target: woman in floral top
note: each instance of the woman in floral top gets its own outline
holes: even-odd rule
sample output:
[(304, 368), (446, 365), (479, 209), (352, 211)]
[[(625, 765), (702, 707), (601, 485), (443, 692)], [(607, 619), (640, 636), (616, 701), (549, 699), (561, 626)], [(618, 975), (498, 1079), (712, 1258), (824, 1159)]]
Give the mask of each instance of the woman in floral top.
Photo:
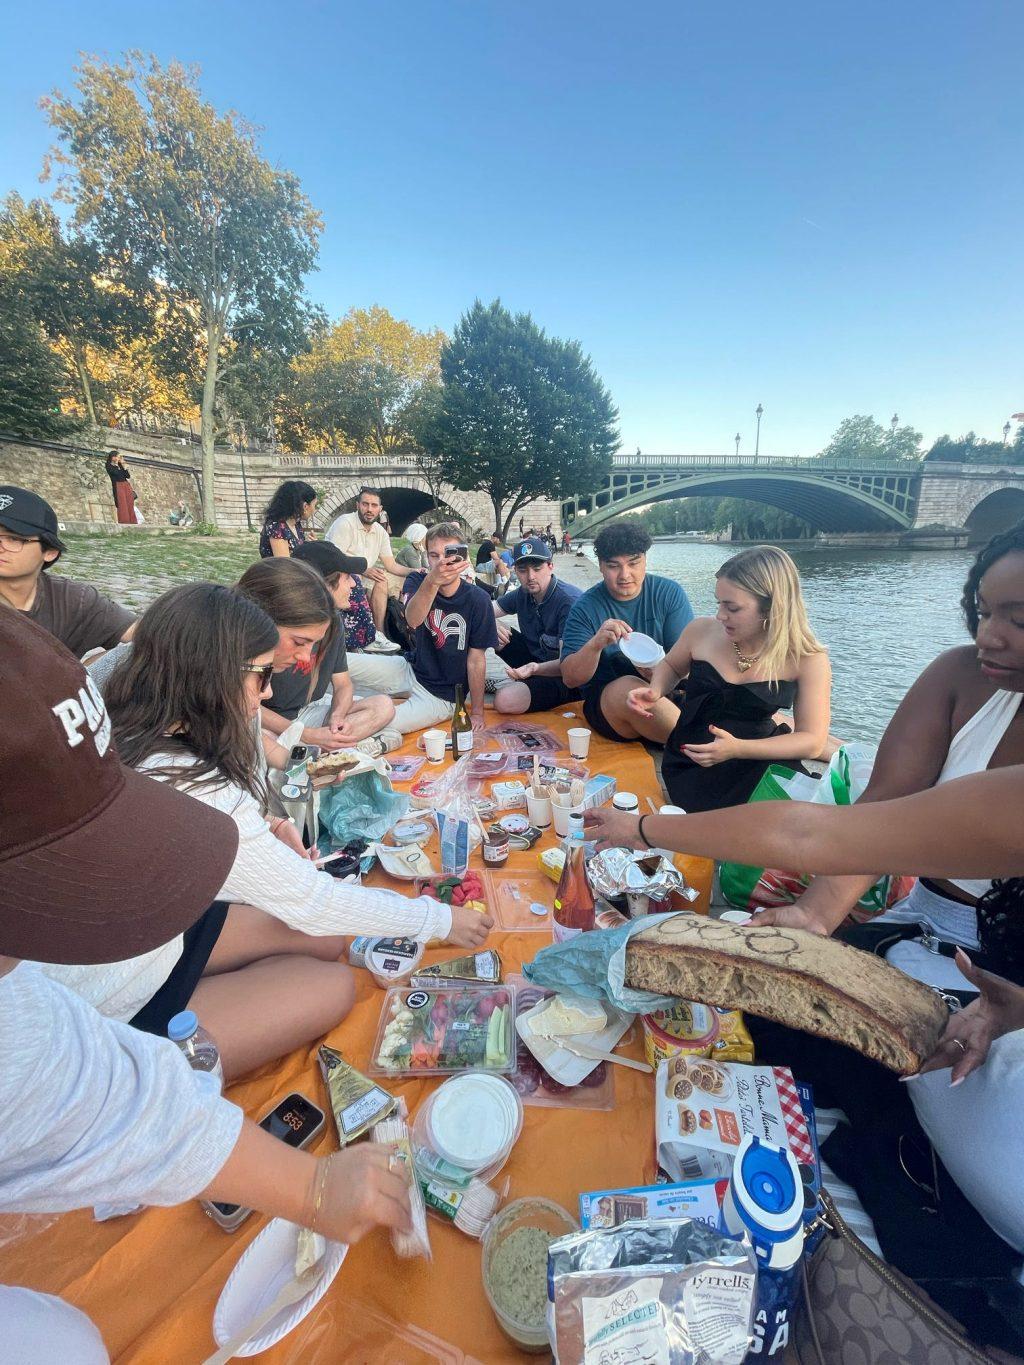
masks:
[(278, 556), (290, 557), (296, 548), (313, 536), (302, 523), (311, 519), (316, 507), (316, 492), (309, 484), (299, 480), (289, 480), (282, 483), (265, 509), (258, 553), (263, 558)]

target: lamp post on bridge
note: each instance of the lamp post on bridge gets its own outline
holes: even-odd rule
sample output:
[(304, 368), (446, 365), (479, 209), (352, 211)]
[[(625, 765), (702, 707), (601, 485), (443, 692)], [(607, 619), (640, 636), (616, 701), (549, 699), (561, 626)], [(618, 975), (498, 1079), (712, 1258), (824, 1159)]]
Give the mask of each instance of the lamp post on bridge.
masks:
[(1011, 431), (1011, 424), (1008, 420), (1002, 429), (1003, 439), (1003, 443), (1004, 445), (1008, 444), (1010, 431)]
[(755, 446), (755, 460), (759, 454), (759, 441), (761, 420), (763, 413), (763, 407), (760, 402), (755, 411), (757, 423)]
[(739, 432), (737, 432), (734, 439), (735, 441), (736, 455), (737, 459), (739, 455), (739, 448), (740, 444), (741, 436)]

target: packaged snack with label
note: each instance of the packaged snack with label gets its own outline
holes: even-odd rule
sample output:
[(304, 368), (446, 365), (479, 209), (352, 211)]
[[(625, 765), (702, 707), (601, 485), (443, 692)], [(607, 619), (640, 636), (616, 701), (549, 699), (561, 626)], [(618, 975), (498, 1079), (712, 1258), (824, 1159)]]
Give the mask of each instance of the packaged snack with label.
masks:
[(516, 1065), (514, 1036), (515, 992), (507, 985), (488, 987), (464, 986), (389, 990), (385, 998), (369, 1070), (372, 1075), (448, 1075), (476, 1069), (508, 1073)]
[(318, 1061), (336, 1123), (340, 1144), (344, 1146), (360, 1137), (374, 1125), (388, 1117), (397, 1109), (398, 1100), (381, 1087), (364, 1076), (348, 1063), (338, 1051), (323, 1044), (318, 1050)]
[(482, 985), (496, 985), (501, 982), (502, 974), (500, 955), (494, 949), (481, 951), (441, 962), (419, 967), (410, 979), (411, 985), (447, 985), (463, 983)]
[(656, 1072), (655, 1097), (656, 1152), (659, 1166), (675, 1181), (730, 1176), (734, 1159), (744, 1138), (752, 1134), (767, 1142), (788, 1145), (798, 1164), (815, 1165), (815, 1151), (796, 1086), (789, 1068), (728, 1063), (706, 1058), (679, 1057), (661, 1062)]
[(753, 1341), (752, 1318), (756, 1280), (755, 1260), (751, 1248), (690, 1219), (652, 1220), (628, 1221), (617, 1226), (571, 1234), (551, 1243), (548, 1252), (549, 1323), (556, 1360), (566, 1365), (602, 1365), (614, 1361), (656, 1362), (660, 1365), (741, 1365)]
[(722, 1061), (752, 1063), (755, 1059), (755, 1052), (752, 1038), (745, 1025), (742, 1012), (738, 1010), (715, 1008), (714, 1011), (718, 1018), (719, 1028), (718, 1034), (711, 1051), (711, 1055), (715, 1060)]
[(579, 1199), (580, 1221), (584, 1229), (616, 1226), (628, 1220), (687, 1218), (697, 1221), (717, 1230), (720, 1224), (721, 1206), (729, 1182), (723, 1178), (597, 1191), (581, 1194)]

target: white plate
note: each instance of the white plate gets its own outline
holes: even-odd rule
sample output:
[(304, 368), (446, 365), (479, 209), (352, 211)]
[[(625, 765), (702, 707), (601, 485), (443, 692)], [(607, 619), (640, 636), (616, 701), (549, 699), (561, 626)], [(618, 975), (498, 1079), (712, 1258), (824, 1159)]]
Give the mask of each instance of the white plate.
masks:
[(623, 654), (633, 663), (642, 667), (655, 667), (665, 656), (665, 652), (661, 645), (652, 637), (646, 634), (634, 631), (627, 637), (620, 642), (620, 648)]
[[(579, 1084), (599, 1065), (599, 1060), (580, 1056), (561, 1046), (558, 1040), (541, 1037), (534, 1032), (531, 1023), (532, 1018), (546, 1009), (551, 997), (545, 997), (529, 1010), (519, 1015), (516, 1020), (517, 1033), (534, 1057), (555, 1080), (570, 1087)], [(608, 1017), (608, 1024), (599, 1032), (567, 1038), (568, 1043), (577, 1042), (581, 1045), (605, 1052), (611, 1052), (630, 1026), (633, 1016), (620, 1012), (602, 999), (601, 1003)]]
[[(287, 1220), (276, 1218), (269, 1223), (244, 1252), (225, 1284), (214, 1313), (213, 1332), (218, 1347), (222, 1346), (258, 1314), (269, 1305), (294, 1274), (299, 1228)], [(336, 1276), (347, 1253), (347, 1245), (327, 1240), (325, 1254), (320, 1263), (322, 1273), (306, 1296), (282, 1309), (264, 1328), (258, 1337), (250, 1339), (234, 1353), (240, 1357), (255, 1356), (268, 1349), (295, 1328), (321, 1300)]]
[(518, 1117), (517, 1096), (511, 1085), (499, 1077), (470, 1073), (447, 1081), (436, 1094), (430, 1112), (429, 1129), (432, 1145), (445, 1160), (468, 1171), (478, 1171), (493, 1163), (509, 1145), (515, 1131)]

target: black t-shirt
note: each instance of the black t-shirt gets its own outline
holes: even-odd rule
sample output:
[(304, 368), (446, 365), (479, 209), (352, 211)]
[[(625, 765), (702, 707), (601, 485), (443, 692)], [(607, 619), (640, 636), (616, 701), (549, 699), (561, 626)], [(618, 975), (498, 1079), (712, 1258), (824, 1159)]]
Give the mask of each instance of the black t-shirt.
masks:
[(491, 555), (495, 552), (496, 547), (493, 541), (489, 539), (485, 539), (480, 545), (477, 552), (476, 561), (476, 566), (489, 565), (491, 562)]
[(298, 663), (280, 672), (275, 672), (272, 679), (272, 697), (265, 703), (270, 710), (288, 720), (294, 720), (302, 708), (310, 702), (322, 698), (334, 674), (347, 672), (347, 661), (344, 626), (339, 616), (335, 640), (325, 657), (321, 660), (316, 680), (310, 693), (310, 679), (313, 663)]
[[(496, 622), (489, 596), (481, 589), (463, 579), (457, 591), (448, 598), (438, 593), (424, 623), (415, 629), (411, 663), (418, 681), (437, 698), (454, 701), (456, 686), (468, 687), (467, 652), (470, 648), (484, 649), (497, 645)], [(408, 602), (427, 576), (422, 573), (412, 573), (404, 580), (403, 599)]]

